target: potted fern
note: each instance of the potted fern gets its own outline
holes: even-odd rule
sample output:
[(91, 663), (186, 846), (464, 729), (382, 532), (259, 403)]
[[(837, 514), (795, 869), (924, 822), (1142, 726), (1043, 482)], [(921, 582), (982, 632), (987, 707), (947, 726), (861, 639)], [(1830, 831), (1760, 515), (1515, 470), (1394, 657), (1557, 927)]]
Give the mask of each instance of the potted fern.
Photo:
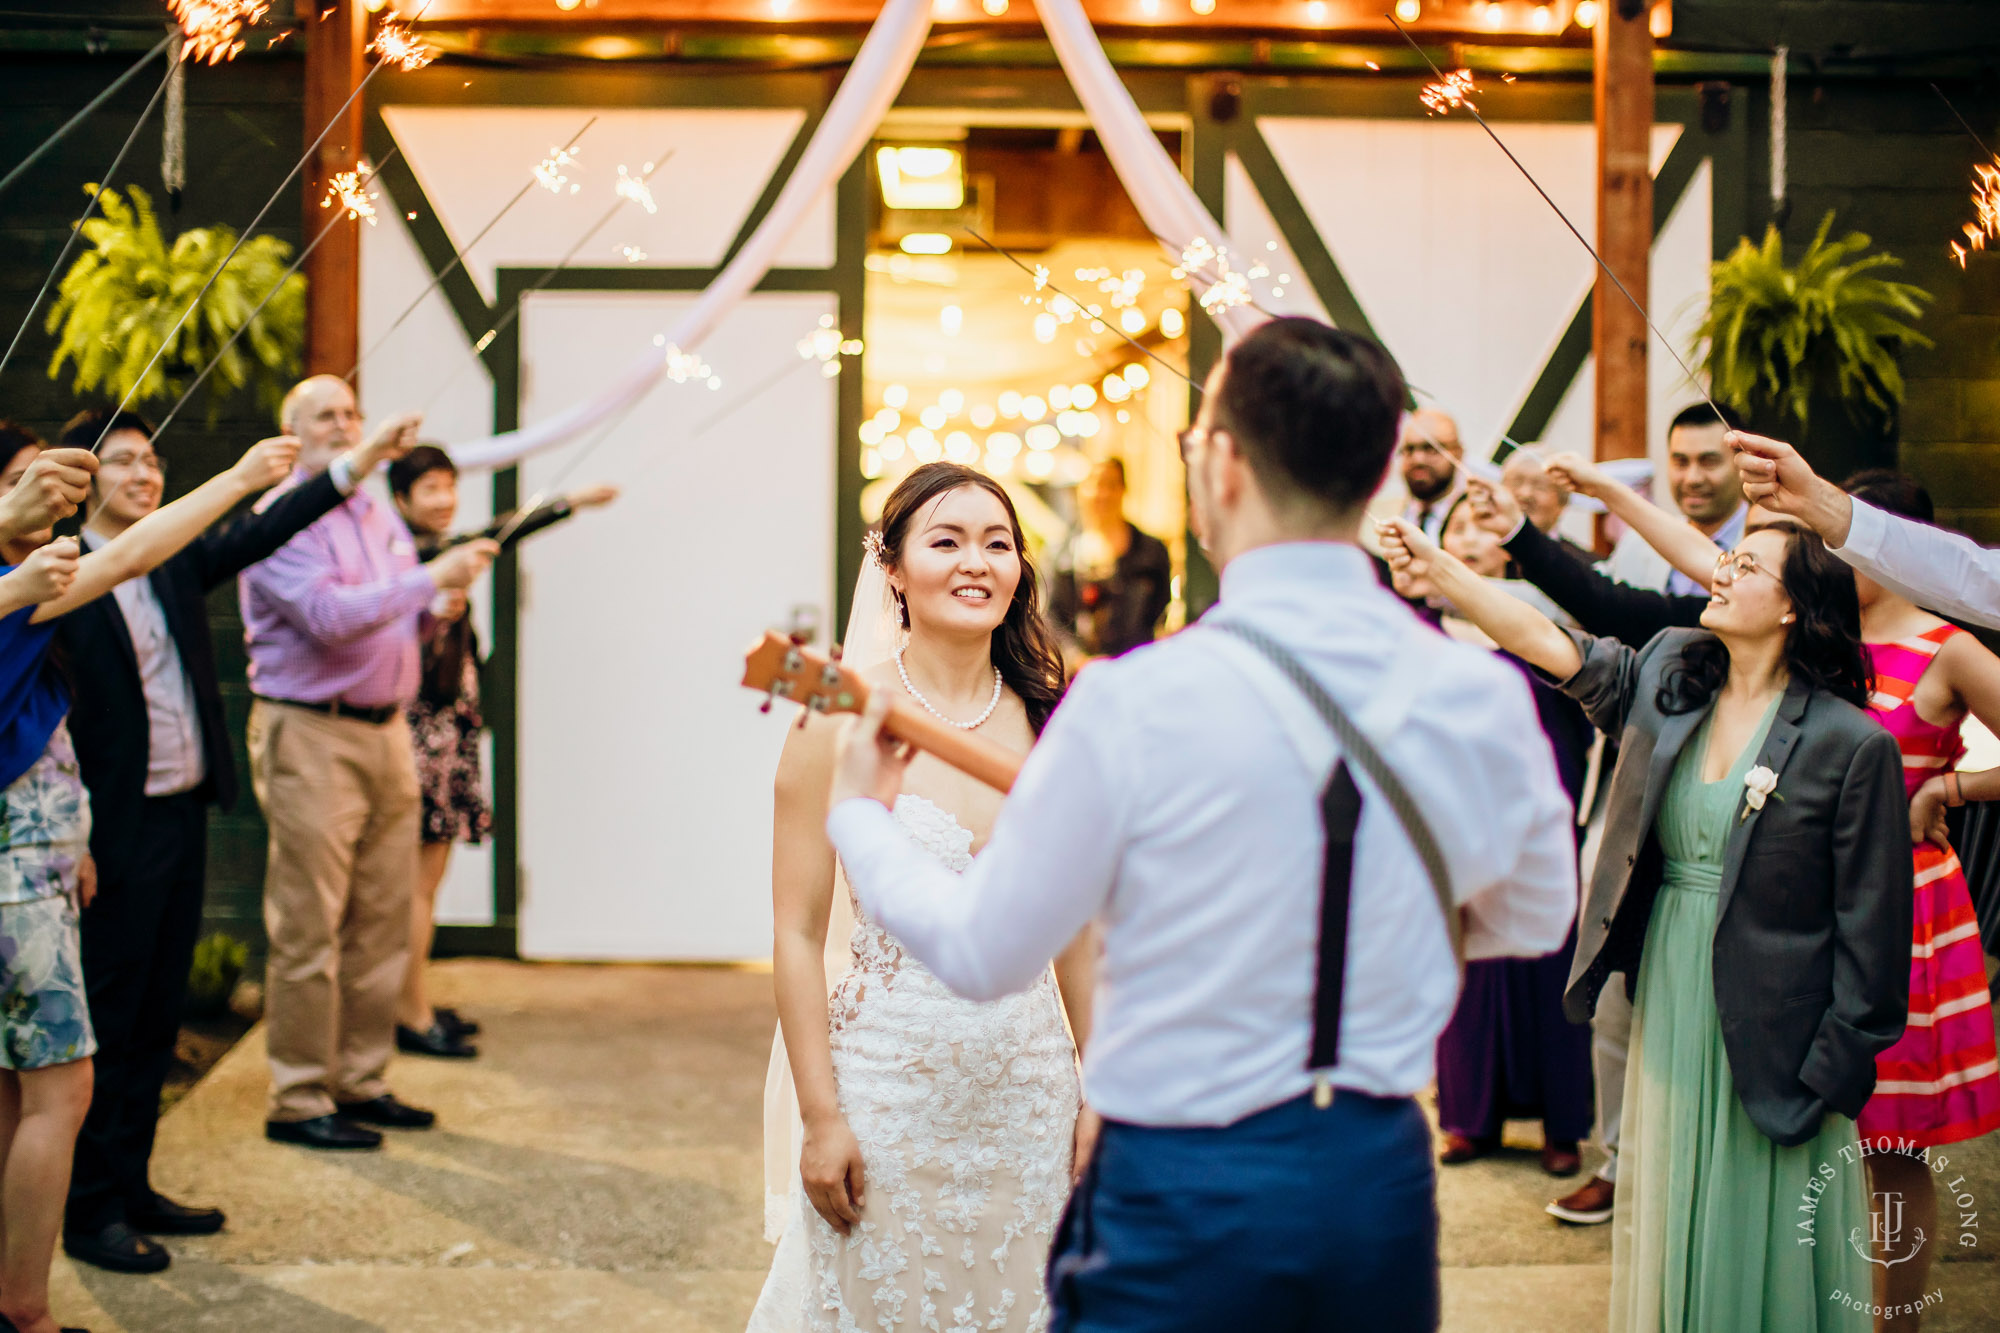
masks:
[(1858, 231), (1830, 241), (1834, 214), (1829, 212), (1794, 266), (1785, 266), (1778, 228), (1769, 227), (1760, 246), (1743, 237), (1729, 257), (1712, 265), (1709, 309), (1694, 339), (1693, 354), (1705, 366), (1715, 398), (1743, 414), (1753, 430), (1796, 442), (1822, 474), (1838, 478), (1863, 467), (1894, 466), (1899, 415), (1906, 387), (1898, 359), (1905, 348), (1933, 345), (1912, 326), (1934, 297), (1919, 287), (1883, 277), (1879, 271), (1899, 266), (1902, 260), (1883, 251), (1869, 253), (1871, 238)]
[[(306, 278), (286, 271), (292, 247), (270, 235), (254, 236), (231, 258), (206, 293), (202, 290), (237, 240), (228, 227), (193, 228), (166, 242), (146, 191), (129, 186), (129, 199), (92, 183), (85, 191), (98, 194), (101, 213), (81, 225), (86, 246), (63, 277), (46, 323), (58, 342), (47, 372), (57, 380), (66, 363), (74, 365), (73, 391), (138, 404), (179, 397), (209, 361), (222, 353), (208, 381), (207, 403), (211, 423), (227, 397), (251, 389), (264, 409), (275, 412), (302, 359)], [(225, 353), (221, 350), (247, 319), (249, 328)], [(199, 292), (199, 303), (184, 321), (179, 318)]]

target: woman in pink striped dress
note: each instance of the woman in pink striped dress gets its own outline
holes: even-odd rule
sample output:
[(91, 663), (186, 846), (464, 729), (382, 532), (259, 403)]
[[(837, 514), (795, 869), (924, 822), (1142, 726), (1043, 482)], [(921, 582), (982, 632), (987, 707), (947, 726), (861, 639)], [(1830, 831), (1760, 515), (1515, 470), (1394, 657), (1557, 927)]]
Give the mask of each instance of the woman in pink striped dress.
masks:
[[(1881, 1152), (1869, 1158), (1873, 1193), (1901, 1194), (1905, 1240), (1919, 1227), (1928, 1239), (1912, 1261), (1875, 1269), (1878, 1303), (1889, 1306), (1914, 1303), (1929, 1289), (1929, 1269), (1938, 1234), (1935, 1180), (1941, 1155), (1931, 1150), (2000, 1128), (2000, 1061), (1981, 943), (1968, 887), (1944, 831), (1944, 809), (1967, 801), (2000, 798), (2000, 771), (1960, 775), (1954, 768), (1964, 752), (1959, 729), (1968, 712), (2000, 731), (2000, 661), (1972, 636), (1858, 574), (1864, 636), (1876, 679), (1870, 708), (1899, 741), (1910, 800), (1916, 894), (1908, 1027), (1899, 1042), (1878, 1057), (1877, 1088), (1856, 1122), (1862, 1139)], [(1849, 479), (1847, 490), (1875, 506), (1924, 521), (1933, 518), (1929, 496), (1912, 481), (1891, 472), (1869, 472)]]

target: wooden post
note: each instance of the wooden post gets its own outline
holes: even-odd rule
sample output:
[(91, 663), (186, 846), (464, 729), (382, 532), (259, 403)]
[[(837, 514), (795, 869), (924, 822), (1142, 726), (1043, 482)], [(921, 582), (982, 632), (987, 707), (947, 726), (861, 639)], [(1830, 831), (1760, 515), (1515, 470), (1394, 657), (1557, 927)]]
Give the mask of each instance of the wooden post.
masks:
[[(358, 97), (340, 111), (362, 77), (367, 18), (362, 0), (298, 0), (298, 15), (307, 30), (303, 146), (310, 146), (337, 113), (340, 118), (309, 158), (303, 173), (303, 227), (300, 246), (308, 245), (326, 223), (330, 212), (321, 206), (333, 176), (354, 169), (360, 159), (363, 134), (363, 99)], [(359, 251), (358, 222), (337, 223), (307, 258), (302, 269), (308, 280), (304, 366), (306, 374), (344, 375), (358, 357)]]
[[(1653, 45), (1646, 6), (1606, 0), (1595, 32), (1594, 103), (1598, 151), (1597, 245), (1604, 260), (1635, 298), (1646, 303), (1653, 213), (1650, 139), (1654, 113)], [(1647, 361), (1649, 332), (1641, 315), (1600, 270), (1592, 302), (1598, 459), (1640, 457), (1647, 455)], [(1626, 8), (1636, 8), (1636, 17), (1623, 16)]]

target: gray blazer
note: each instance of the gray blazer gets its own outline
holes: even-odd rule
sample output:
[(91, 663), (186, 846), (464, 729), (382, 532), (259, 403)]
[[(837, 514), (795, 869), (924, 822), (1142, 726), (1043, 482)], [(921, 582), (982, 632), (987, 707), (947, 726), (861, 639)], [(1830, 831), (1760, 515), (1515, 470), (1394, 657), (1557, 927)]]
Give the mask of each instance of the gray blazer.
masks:
[[(1778, 774), (1778, 787), (1759, 812), (1744, 809), (1727, 842), (1712, 956), (1714, 994), (1729, 1065), (1744, 1109), (1760, 1130), (1782, 1147), (1809, 1141), (1827, 1109), (1853, 1118), (1873, 1093), (1877, 1055), (1901, 1037), (1907, 1016), (1913, 905), (1913, 863), (1900, 750), (1893, 736), (1863, 709), (1794, 680), (1786, 692), (1755, 762)], [(1633, 987), (1663, 866), (1654, 824), (1676, 762), (1709, 708), (1669, 715), (1657, 706), (1660, 686), (1687, 646), (1708, 632), (1669, 628), (1638, 651), (1614, 640), (1572, 632), (1585, 663), (1561, 688), (1579, 702), (1597, 727), (1621, 740), (1601, 849), (1579, 920), (1577, 950), (1564, 1005), (1572, 1021), (1588, 1021), (1608, 973), (1623, 971)]]

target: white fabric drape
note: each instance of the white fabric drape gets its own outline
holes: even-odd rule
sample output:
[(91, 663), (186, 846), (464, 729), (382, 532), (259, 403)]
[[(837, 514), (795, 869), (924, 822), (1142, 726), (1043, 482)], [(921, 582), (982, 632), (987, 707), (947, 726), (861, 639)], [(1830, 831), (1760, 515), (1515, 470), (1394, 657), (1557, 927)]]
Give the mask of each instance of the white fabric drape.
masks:
[(528, 427), (450, 446), (449, 452), (460, 469), (509, 466), (521, 458), (598, 425), (635, 403), (668, 372), (670, 354), (690, 352), (758, 284), (819, 198), (834, 185), (872, 136), (902, 87), (924, 43), (931, 24), (931, 0), (888, 0), (836, 93), (797, 166), (762, 223), (684, 317), (665, 335), (665, 349), (649, 348), (606, 392)]
[[(1037, 0), (1037, 9), (1055, 52), (1118, 176), (1149, 229), (1178, 256), (1194, 239), (1204, 239), (1230, 257), (1234, 269), (1248, 269), (1250, 257), (1243, 256), (1203, 205), (1154, 134), (1101, 47), (1080, 0)], [(1267, 318), (1251, 307), (1238, 305), (1213, 314), (1228, 342), (1241, 337)], [(1199, 293), (1214, 281), (1192, 271), (1188, 276)]]

